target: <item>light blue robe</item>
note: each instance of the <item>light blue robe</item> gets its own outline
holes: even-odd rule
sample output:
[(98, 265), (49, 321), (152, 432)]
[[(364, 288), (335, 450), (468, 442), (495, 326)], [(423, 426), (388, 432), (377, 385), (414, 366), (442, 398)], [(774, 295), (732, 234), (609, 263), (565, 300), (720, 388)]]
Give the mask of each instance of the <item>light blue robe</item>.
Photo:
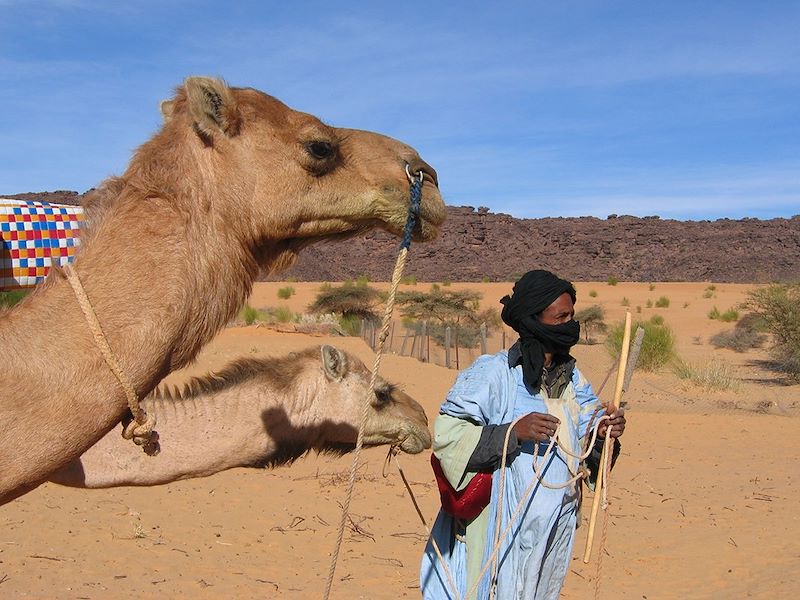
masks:
[[(521, 367), (509, 368), (507, 351), (481, 356), (458, 377), (441, 408), (441, 415), (434, 425), (434, 450), (449, 480), (458, 490), (465, 486), (464, 469), (483, 425), (509, 423), (519, 416), (532, 412), (548, 412), (560, 418), (558, 436), (577, 455), (581, 446), (581, 438), (599, 402), (587, 380), (575, 368), (570, 383), (558, 399), (547, 399), (540, 393), (533, 397), (524, 387)], [(496, 596), (497, 600), (557, 600), (571, 558), (578, 509), (579, 483), (563, 489), (550, 489), (537, 484), (501, 547)], [(499, 470), (494, 472), (491, 502), (478, 517), (465, 526), (441, 510), (431, 532), (450, 568), (461, 599), (471, 589), (494, 544), (494, 531), (498, 504)], [(535, 476), (532, 465), (535, 443), (526, 441), (517, 456), (507, 465), (501, 531), (505, 529), (522, 495)], [(423, 598), (427, 600), (453, 599), (450, 585), (429, 540), (421, 563), (420, 582)], [(544, 481), (558, 485), (569, 479), (578, 467), (578, 461), (555, 449), (545, 462)], [(482, 578), (475, 598), (489, 598), (491, 568)], [(455, 421), (457, 417), (457, 436), (453, 435)], [(538, 465), (543, 456), (536, 456)]]

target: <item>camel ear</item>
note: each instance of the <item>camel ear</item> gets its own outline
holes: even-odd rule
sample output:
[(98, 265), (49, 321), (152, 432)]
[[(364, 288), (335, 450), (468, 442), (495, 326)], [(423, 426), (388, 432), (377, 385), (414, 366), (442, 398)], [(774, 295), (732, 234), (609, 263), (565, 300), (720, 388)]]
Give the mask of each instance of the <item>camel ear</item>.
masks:
[(219, 79), (204, 77), (188, 77), (184, 84), (188, 100), (189, 110), (197, 129), (200, 133), (213, 138), (221, 133), (230, 138), (238, 133), (240, 120), (239, 111), (234, 95), (225, 83)]
[(327, 377), (333, 380), (341, 380), (345, 375), (347, 371), (347, 357), (341, 350), (329, 345), (323, 345), (321, 348), (322, 359), (325, 372)]

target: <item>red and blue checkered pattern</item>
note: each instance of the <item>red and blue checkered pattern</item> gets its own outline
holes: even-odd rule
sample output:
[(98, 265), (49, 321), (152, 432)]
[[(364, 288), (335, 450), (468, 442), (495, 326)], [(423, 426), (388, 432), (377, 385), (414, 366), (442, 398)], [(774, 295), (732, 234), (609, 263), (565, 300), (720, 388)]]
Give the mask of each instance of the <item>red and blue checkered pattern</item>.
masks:
[(0, 291), (33, 286), (43, 281), (52, 265), (63, 265), (71, 261), (79, 245), (80, 226), (83, 219), (83, 211), (81, 207), (52, 204), (46, 202), (22, 201), (0, 198), (0, 240), (2, 244), (0, 251)]

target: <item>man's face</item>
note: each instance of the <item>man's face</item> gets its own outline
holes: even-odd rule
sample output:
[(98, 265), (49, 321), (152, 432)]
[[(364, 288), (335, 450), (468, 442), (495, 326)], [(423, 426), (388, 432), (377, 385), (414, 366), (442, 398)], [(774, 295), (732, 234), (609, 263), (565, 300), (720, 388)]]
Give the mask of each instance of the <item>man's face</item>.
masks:
[(574, 305), (571, 297), (569, 293), (565, 292), (549, 305), (545, 310), (540, 313), (539, 320), (542, 324), (549, 325), (557, 325), (569, 322), (574, 316)]

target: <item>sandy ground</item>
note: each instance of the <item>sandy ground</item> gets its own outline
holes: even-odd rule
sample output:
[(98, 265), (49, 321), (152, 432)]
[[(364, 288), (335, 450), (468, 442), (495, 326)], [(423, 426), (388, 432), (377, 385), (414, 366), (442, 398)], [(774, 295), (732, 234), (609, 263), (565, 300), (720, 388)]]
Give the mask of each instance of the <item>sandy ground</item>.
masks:
[[(741, 386), (738, 392), (708, 392), (676, 378), (671, 372), (637, 373), (627, 395), (629, 419), (621, 458), (611, 480), (609, 513), (601, 565), (597, 548), (588, 566), (582, 560), (589, 503), (585, 509), (563, 598), (671, 599), (793, 598), (800, 559), (800, 521), (796, 510), (797, 478), (791, 460), (800, 431), (798, 386), (787, 385), (765, 367), (766, 351), (755, 350), (742, 354), (712, 348), (708, 337), (733, 325), (707, 319), (713, 305), (723, 312), (743, 299), (749, 286), (718, 284), (712, 298), (703, 297), (707, 284), (608, 284), (579, 283), (579, 308), (597, 303), (605, 307), (608, 323), (623, 318), (623, 297), (645, 317), (660, 313), (676, 333), (679, 355), (688, 361), (720, 360), (732, 366)], [(273, 471), (237, 469), (210, 477), (153, 488), (80, 491), (47, 484), (0, 509), (0, 598), (321, 598), (333, 551), (352, 457), (333, 458), (313, 455)], [(394, 466), (383, 477), (384, 451), (365, 450), (331, 597), (376, 599), (419, 596), (416, 571), (426, 535)], [(375, 355), (361, 339), (281, 333), (261, 327), (230, 327), (220, 334), (189, 369), (170, 375), (172, 382), (219, 367), (237, 355), (279, 355), (326, 341), (356, 354), (371, 366)], [(403, 387), (434, 416), (457, 371), (388, 353), (381, 362), (381, 375)], [(286, 305), (300, 313), (316, 296), (318, 284), (259, 284), (249, 302), (257, 307)], [(435, 518), (438, 499), (426, 454), (402, 457), (400, 462), (427, 519)], [(584, 372), (599, 386), (612, 362), (602, 345), (580, 346), (574, 351)], [(485, 306), (496, 306), (511, 284), (452, 284), (483, 292)], [(278, 300), (276, 289), (289, 285), (297, 290), (290, 300)], [(669, 309), (648, 309), (661, 295), (670, 298)], [(492, 352), (500, 343), (497, 335), (489, 342)], [(462, 354), (462, 368), (471, 359)], [(611, 384), (602, 395), (611, 397)]]

